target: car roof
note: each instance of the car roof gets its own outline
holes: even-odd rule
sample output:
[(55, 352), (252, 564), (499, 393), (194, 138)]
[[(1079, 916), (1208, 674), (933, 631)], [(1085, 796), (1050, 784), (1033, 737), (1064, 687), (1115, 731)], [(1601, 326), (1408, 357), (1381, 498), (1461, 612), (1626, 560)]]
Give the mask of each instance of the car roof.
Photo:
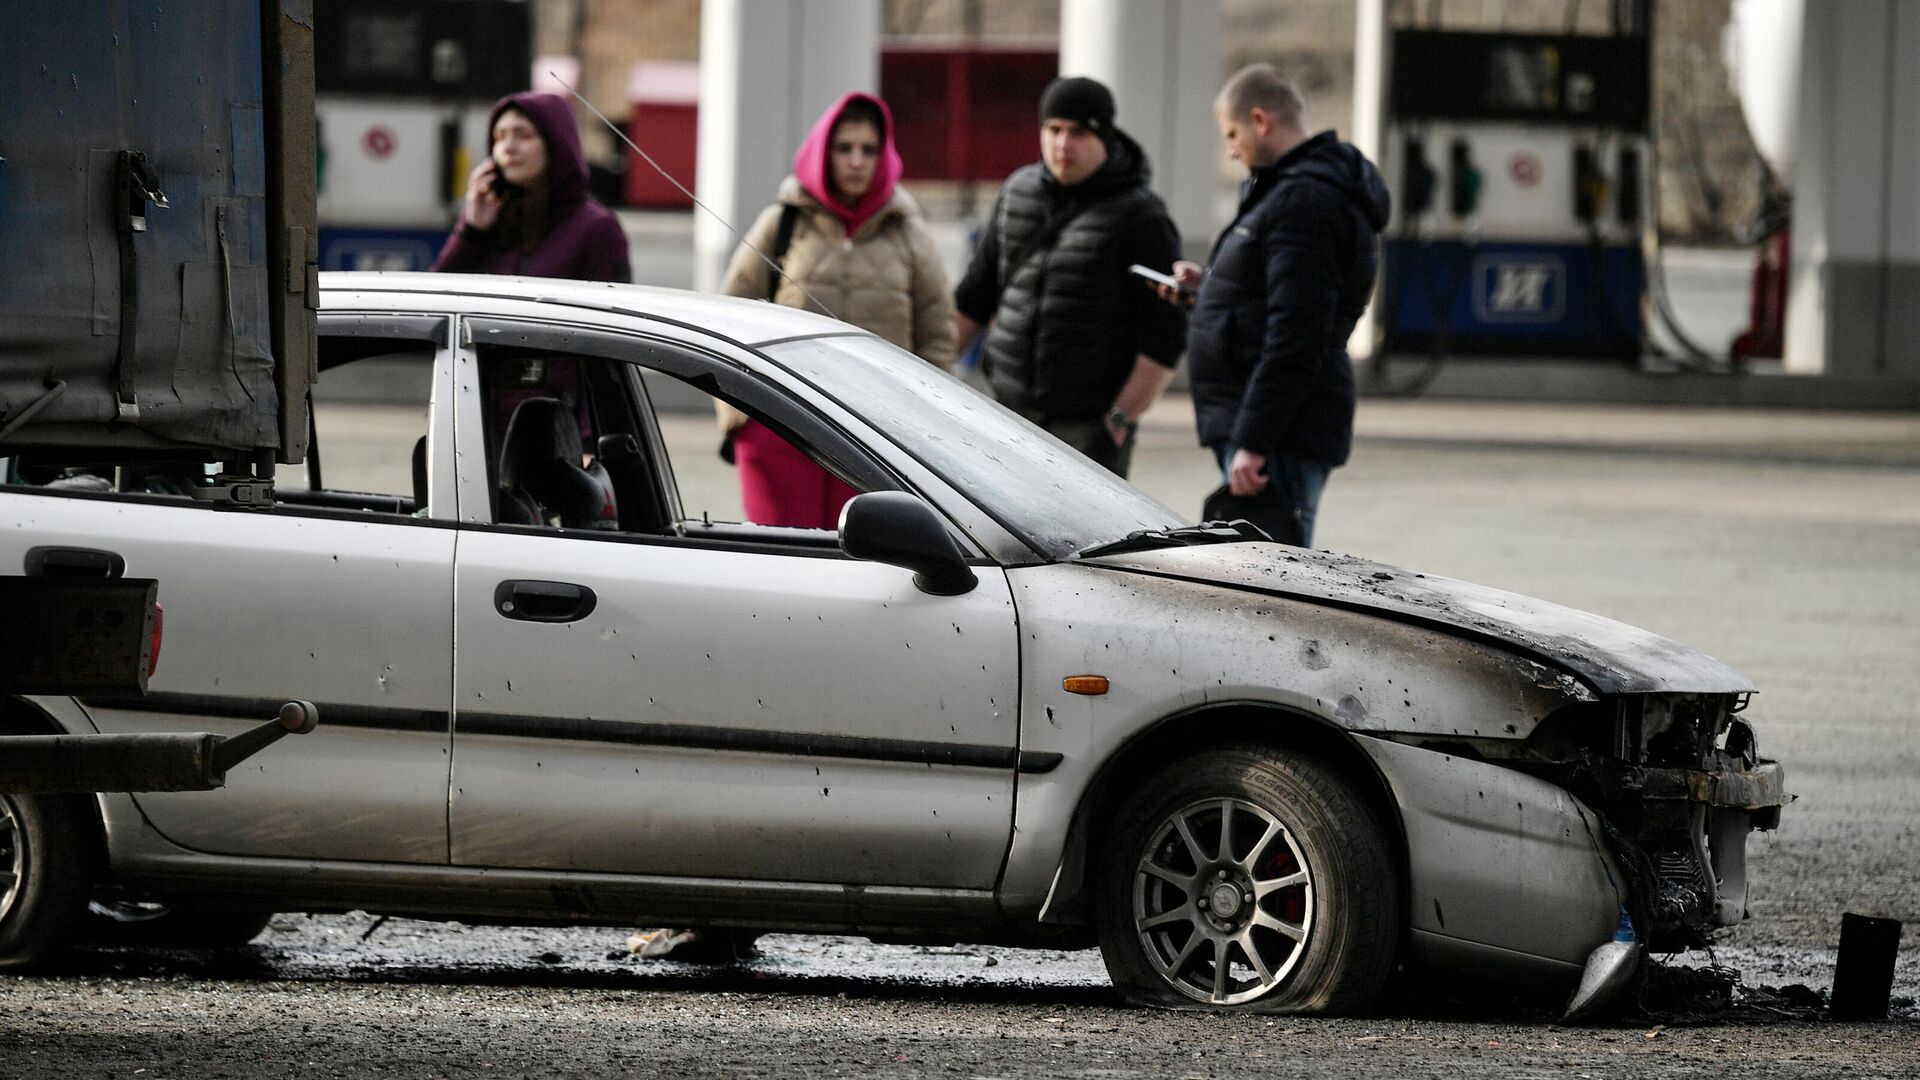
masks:
[(602, 312), (614, 311), (695, 326), (748, 346), (779, 340), (828, 334), (863, 333), (859, 328), (822, 315), (763, 301), (650, 286), (511, 276), (405, 272), (331, 271), (320, 274), (322, 311), (339, 304), (328, 302), (341, 294), (358, 292), (407, 293), (453, 297), (494, 297), (571, 306)]

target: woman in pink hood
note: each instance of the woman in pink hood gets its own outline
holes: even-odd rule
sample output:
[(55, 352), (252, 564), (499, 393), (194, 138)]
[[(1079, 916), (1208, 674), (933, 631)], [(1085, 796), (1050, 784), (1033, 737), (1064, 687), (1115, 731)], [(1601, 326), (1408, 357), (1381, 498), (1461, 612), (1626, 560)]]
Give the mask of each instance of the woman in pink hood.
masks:
[[(793, 174), (782, 183), (775, 202), (758, 217), (733, 257), (721, 290), (730, 295), (762, 299), (828, 314), (880, 336), (947, 370), (952, 367), (954, 348), (951, 290), (932, 238), (912, 198), (898, 185), (904, 166), (894, 144), (890, 111), (879, 97), (854, 91), (843, 96), (821, 115), (793, 159)], [(855, 492), (764, 426), (723, 405), (720, 421), (739, 473), (745, 517), (758, 524), (832, 529), (836, 526), (841, 507)], [(755, 247), (780, 265), (778, 277)], [(784, 230), (788, 239), (782, 251), (779, 238)]]

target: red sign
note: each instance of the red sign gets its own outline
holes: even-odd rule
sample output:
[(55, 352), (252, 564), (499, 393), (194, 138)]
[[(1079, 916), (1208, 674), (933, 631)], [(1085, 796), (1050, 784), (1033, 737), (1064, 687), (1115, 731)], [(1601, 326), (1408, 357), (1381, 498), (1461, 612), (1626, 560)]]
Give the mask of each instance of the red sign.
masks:
[(363, 148), (369, 156), (376, 159), (385, 159), (393, 153), (397, 144), (396, 136), (391, 129), (383, 125), (377, 125), (368, 129), (363, 138)]
[(1514, 154), (1509, 160), (1508, 167), (1511, 178), (1519, 187), (1532, 188), (1539, 184), (1543, 175), (1543, 167), (1539, 158), (1530, 152), (1522, 151)]

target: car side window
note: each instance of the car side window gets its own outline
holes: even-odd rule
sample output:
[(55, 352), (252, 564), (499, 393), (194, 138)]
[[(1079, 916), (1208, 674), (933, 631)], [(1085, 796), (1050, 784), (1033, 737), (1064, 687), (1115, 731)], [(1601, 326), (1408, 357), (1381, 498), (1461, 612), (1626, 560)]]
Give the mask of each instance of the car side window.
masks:
[[(431, 349), (394, 341), (360, 344), (330, 343), (323, 338), (321, 368), (312, 391), (312, 427), (309, 451), (303, 464), (278, 466), (275, 477), (276, 500), (283, 505), (422, 516), (428, 511), (428, 438), (434, 355)], [(363, 357), (355, 353), (378, 347), (381, 351)]]
[[(878, 485), (850, 477), (773, 418), (751, 419), (755, 406), (675, 375), (619, 360), (528, 348), (495, 346), (478, 352), (493, 521), (500, 524), (745, 542), (833, 547), (837, 539), (827, 514), (806, 525), (765, 513), (766, 501), (746, 493), (737, 471), (741, 456), (758, 452), (785, 461), (787, 470), (772, 477), (822, 488), (829, 484), (845, 498)], [(741, 446), (740, 431), (750, 421), (753, 448)]]

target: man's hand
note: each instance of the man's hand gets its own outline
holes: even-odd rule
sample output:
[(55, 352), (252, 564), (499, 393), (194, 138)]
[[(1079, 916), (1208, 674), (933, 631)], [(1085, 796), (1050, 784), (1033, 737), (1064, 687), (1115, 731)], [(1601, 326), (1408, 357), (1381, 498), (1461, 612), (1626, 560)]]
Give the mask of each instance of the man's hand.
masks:
[(492, 228), (498, 218), (503, 202), (502, 198), (492, 190), (499, 166), (489, 154), (471, 172), (467, 182), (463, 214), (464, 221), (474, 229), (485, 231)]
[(1171, 274), (1179, 284), (1178, 289), (1155, 283), (1152, 287), (1164, 300), (1182, 306), (1192, 306), (1205, 273), (1204, 268), (1193, 262), (1179, 260), (1172, 263)]
[(981, 324), (957, 310), (954, 313), (954, 323), (956, 340), (955, 351), (956, 357), (964, 353), (971, 347), (983, 328)]
[(1267, 460), (1265, 456), (1242, 448), (1237, 448), (1229, 464), (1229, 488), (1232, 495), (1244, 497), (1255, 495), (1266, 489), (1269, 481), (1266, 469)]
[(1122, 446), (1133, 436), (1143, 415), (1159, 397), (1174, 376), (1172, 368), (1159, 364), (1145, 354), (1138, 354), (1128, 378), (1105, 416), (1105, 424), (1117, 447)]

